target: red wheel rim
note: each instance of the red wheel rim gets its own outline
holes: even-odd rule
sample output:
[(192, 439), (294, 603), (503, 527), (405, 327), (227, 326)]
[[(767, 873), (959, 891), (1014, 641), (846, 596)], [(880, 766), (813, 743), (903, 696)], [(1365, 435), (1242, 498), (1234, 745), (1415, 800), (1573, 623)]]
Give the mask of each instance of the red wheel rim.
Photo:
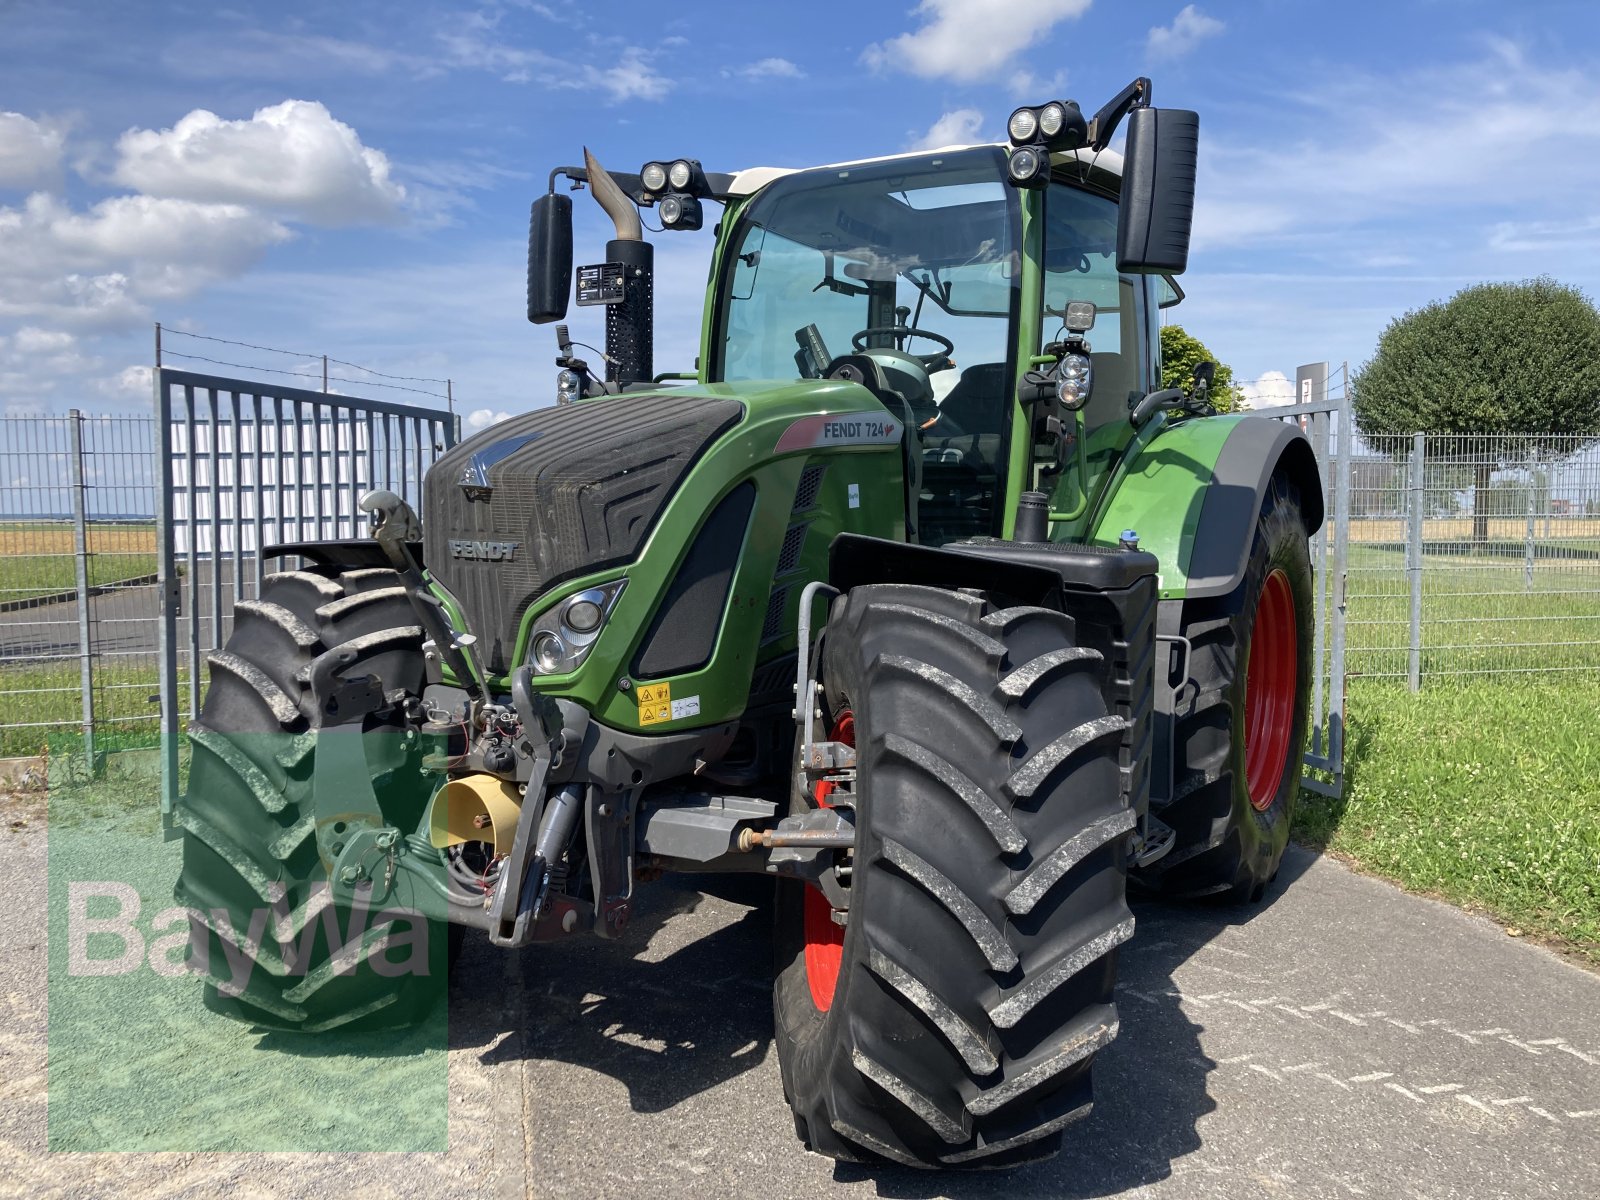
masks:
[[(832, 918), (832, 906), (818, 887), (806, 886), (803, 899), (804, 954), (807, 980), (814, 1006), (825, 1013), (831, 1006), (842, 966), (844, 931)], [(846, 709), (836, 719), (830, 732), (830, 740), (839, 741), (855, 746), (853, 713)], [(826, 781), (818, 781), (813, 794), (819, 806), (829, 807), (828, 798), (837, 785)]]
[(1280, 569), (1268, 574), (1257, 607), (1248, 650), (1245, 701), (1245, 773), (1251, 805), (1258, 811), (1266, 811), (1276, 799), (1288, 763), (1298, 680), (1298, 631), (1294, 598), (1287, 575)]

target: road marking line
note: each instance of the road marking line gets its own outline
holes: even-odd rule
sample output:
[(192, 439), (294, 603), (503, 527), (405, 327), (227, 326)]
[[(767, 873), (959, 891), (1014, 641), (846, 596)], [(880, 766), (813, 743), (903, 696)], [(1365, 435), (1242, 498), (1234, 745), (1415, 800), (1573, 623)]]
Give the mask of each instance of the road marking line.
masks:
[(1280, 1069), (1285, 1073), (1294, 1073), (1306, 1070), (1310, 1070), (1322, 1065), (1320, 1062), (1308, 1062), (1291, 1066), (1287, 1066)]
[(1375, 1010), (1375, 1011), (1358, 1014), (1361, 1018), (1374, 1019), (1386, 1017), (1387, 1013), (1386, 1010)]
[(1460, 1091), (1464, 1085), (1457, 1083), (1444, 1084), (1416, 1089), (1426, 1095), (1432, 1095)]
[(1273, 1006), (1282, 1011), (1299, 1019), (1306, 1020), (1312, 1020), (1313, 1018), (1311, 1013), (1301, 1011), (1284, 1004), (1277, 1004)]
[(1251, 958), (1253, 956), (1245, 952), (1237, 950), (1215, 943), (1211, 943), (1205, 948), (1215, 950), (1241, 958)]
[(1395, 1091), (1418, 1103), (1427, 1103), (1422, 1098), (1403, 1086), (1393, 1082), (1388, 1082), (1383, 1085), (1387, 1088)]
[(1558, 1046), (1564, 1043), (1565, 1038), (1552, 1038), (1533, 1040), (1528, 1044), (1538, 1046)]
[(1541, 1049), (1535, 1048), (1532, 1044), (1521, 1041), (1514, 1037), (1507, 1035), (1497, 1039), (1515, 1046), (1535, 1056), (1541, 1056), (1545, 1051)]
[(1276, 1005), (1291, 998), (1274, 995), (1258, 999), (1252, 999), (1249, 1003), (1264, 1007), (1271, 1005)]
[(1570, 1111), (1566, 1114), (1569, 1119), (1582, 1119), (1600, 1116), (1600, 1109), (1575, 1111)]
[(1253, 1064), (1249, 1064), (1249, 1069), (1265, 1075), (1279, 1082), (1283, 1082), (1282, 1077), (1275, 1071), (1260, 1064)]
[(1332, 1083), (1346, 1091), (1351, 1091), (1353, 1090), (1348, 1083), (1330, 1074), (1323, 1072), (1317, 1072), (1317, 1077)]
[(1121, 991), (1125, 994), (1145, 1001), (1154, 1004), (1159, 1004), (1159, 1000), (1156, 997), (1123, 984)]
[(1508, 1034), (1512, 1031), (1501, 1027), (1492, 1028), (1472, 1031), (1475, 1036), (1486, 1037)]
[(1224, 997), (1223, 1002), (1241, 1009), (1254, 1015), (1260, 1015), (1259, 1009), (1246, 1002), (1229, 997)]
[(1357, 1017), (1337, 1009), (1330, 1009), (1328, 1014), (1358, 1026), (1365, 1026), (1367, 1022)]
[(1385, 1071), (1379, 1071), (1364, 1075), (1348, 1077), (1350, 1083), (1368, 1083), (1392, 1077), (1394, 1073)]
[(1569, 1045), (1563, 1043), (1556, 1047), (1560, 1050), (1570, 1054), (1580, 1059), (1590, 1065), (1600, 1065), (1600, 1060), (1590, 1055), (1580, 1051)]
[(1531, 1102), (1533, 1098), (1530, 1096), (1520, 1096), (1520, 1097), (1500, 1099), (1491, 1099), (1490, 1103), (1496, 1106), (1505, 1106), (1522, 1104)]
[(1493, 1115), (1493, 1110), (1489, 1106), (1474, 1098), (1464, 1093), (1459, 1093), (1454, 1097), (1458, 1100), (1475, 1107), (1488, 1114)]
[(1534, 1106), (1530, 1106), (1528, 1110), (1529, 1112), (1540, 1116), (1554, 1123), (1560, 1123), (1559, 1118), (1541, 1107)]
[(1477, 1045), (1481, 1044), (1478, 1039), (1467, 1033), (1460, 1031), (1448, 1026), (1444, 1026), (1445, 1031), (1466, 1041), (1470, 1044)]
[(1231, 1065), (1244, 1062), (1254, 1056), (1249, 1053), (1239, 1055), (1217, 1060), (1219, 1065)]
[(1386, 1022), (1403, 1029), (1412, 1034), (1418, 1034), (1422, 1031), (1418, 1026), (1390, 1017), (1385, 1017)]
[(1311, 1013), (1329, 1010), (1333, 1007), (1331, 1002), (1320, 1003), (1300, 1006), (1301, 1011)]

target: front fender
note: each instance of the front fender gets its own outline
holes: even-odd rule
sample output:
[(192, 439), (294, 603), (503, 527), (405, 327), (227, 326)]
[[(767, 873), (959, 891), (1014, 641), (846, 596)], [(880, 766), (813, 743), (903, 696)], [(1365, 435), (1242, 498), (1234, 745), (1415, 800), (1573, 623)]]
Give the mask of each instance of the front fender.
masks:
[(1162, 599), (1227, 595), (1243, 577), (1254, 527), (1268, 483), (1280, 471), (1299, 488), (1308, 536), (1323, 523), (1323, 488), (1315, 455), (1305, 434), (1294, 424), (1253, 414), (1232, 414), (1177, 422), (1160, 429), (1126, 460), (1090, 531), (1089, 541), (1098, 545), (1116, 545), (1123, 530), (1136, 531), (1141, 548), (1155, 554), (1160, 563), (1159, 594)]

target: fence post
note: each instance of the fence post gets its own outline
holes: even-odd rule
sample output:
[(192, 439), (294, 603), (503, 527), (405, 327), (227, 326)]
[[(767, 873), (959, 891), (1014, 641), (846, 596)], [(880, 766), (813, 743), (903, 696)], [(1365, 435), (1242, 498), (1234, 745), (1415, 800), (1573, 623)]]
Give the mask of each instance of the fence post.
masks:
[(86, 497), (81, 412), (74, 408), (69, 411), (70, 452), (68, 458), (74, 522), (74, 552), (78, 615), (81, 714), (84, 758), (92, 778), (95, 766), (94, 743), (94, 708), (87, 533)]
[(1421, 679), (1423, 516), (1425, 500), (1424, 479), (1426, 467), (1425, 435), (1416, 432), (1413, 437), (1410, 464), (1407, 521), (1407, 569), (1410, 597), (1408, 685), (1412, 692), (1419, 692)]
[(1527, 485), (1524, 578), (1526, 591), (1532, 591), (1534, 576), (1535, 538), (1535, 493), (1536, 489), (1535, 476), (1538, 454), (1536, 447), (1530, 447), (1527, 453), (1526, 467)]

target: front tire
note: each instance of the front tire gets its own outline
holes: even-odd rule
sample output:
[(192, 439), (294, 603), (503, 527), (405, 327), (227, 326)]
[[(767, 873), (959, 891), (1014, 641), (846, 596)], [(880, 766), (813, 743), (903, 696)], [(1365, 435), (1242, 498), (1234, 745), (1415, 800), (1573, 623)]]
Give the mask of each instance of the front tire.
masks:
[(847, 714), (858, 751), (853, 791), (824, 797), (855, 808), (856, 830), (847, 924), (836, 944), (818, 930), (816, 890), (790, 881), (781, 886), (778, 907), (777, 1043), (786, 1094), (807, 1147), (839, 1159), (921, 1166), (1011, 1166), (1049, 1156), (1059, 1148), (1062, 1129), (1090, 1110), (1092, 1057), (1118, 1032), (1112, 994), (1118, 947), (1134, 930), (1125, 899), (1125, 844), (1135, 819), (1119, 792), (1118, 750), (1126, 722), (1106, 712), (1100, 654), (1075, 645), (1073, 620), (1059, 612), (1033, 607), (996, 607), (980, 596), (924, 587), (881, 585), (856, 589), (836, 602), (825, 635), (821, 674), (828, 727), (837, 736)]
[[(448, 953), (444, 928), (418, 914), (369, 913), (333, 900), (315, 837), (314, 759), (322, 715), (310, 692), (311, 664), (327, 652), (354, 651), (355, 660), (342, 675), (375, 674), (387, 693), (420, 694), (423, 677), (422, 635), (397, 574), (387, 569), (336, 570), (315, 567), (265, 576), (259, 600), (239, 601), (227, 646), (209, 656), (210, 684), (199, 718), (190, 725), (191, 760), (185, 793), (178, 800), (173, 819), (183, 832), (183, 863), (174, 895), (190, 912), (190, 967), (206, 974), (205, 1005), (217, 1012), (264, 1028), (316, 1033), (354, 1022), (392, 1026), (418, 1020), (442, 993)], [(397, 712), (368, 715), (361, 735), (370, 777), (384, 814), (403, 829), (416, 826), (429, 785), (419, 768), (419, 755)]]
[(1185, 897), (1216, 895), (1235, 902), (1259, 900), (1278, 870), (1286, 847), (1302, 772), (1312, 672), (1312, 574), (1307, 533), (1297, 488), (1281, 474), (1272, 478), (1260, 510), (1244, 578), (1228, 597), (1184, 601), (1181, 632), (1192, 644), (1190, 685), (1174, 718), (1174, 798), (1154, 813), (1175, 830), (1175, 848), (1137, 878), (1170, 896)]

